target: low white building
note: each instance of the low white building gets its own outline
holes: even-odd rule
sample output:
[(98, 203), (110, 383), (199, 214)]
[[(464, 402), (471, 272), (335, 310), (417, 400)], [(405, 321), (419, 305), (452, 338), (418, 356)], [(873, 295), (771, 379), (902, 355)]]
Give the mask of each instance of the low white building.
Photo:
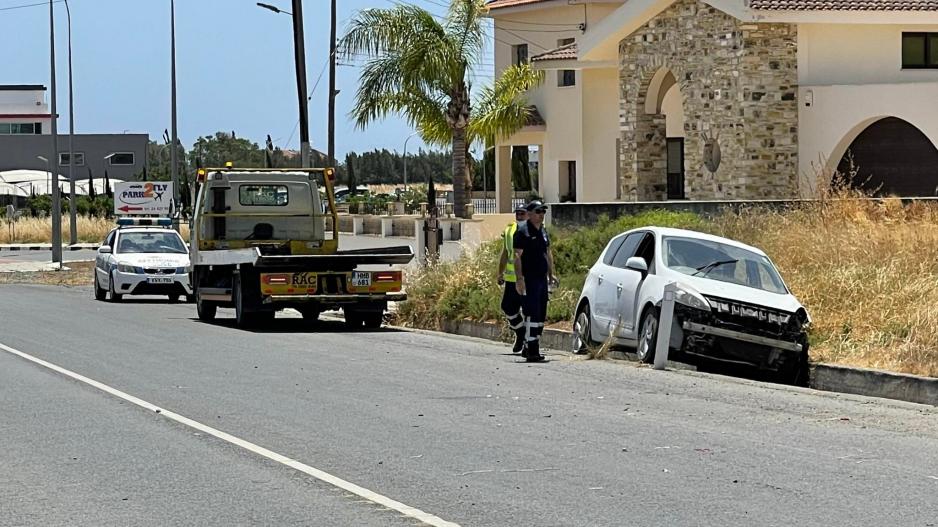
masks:
[(45, 99), (46, 87), (41, 85), (0, 85), (0, 135), (20, 134), (49, 134), (51, 129), (51, 114)]
[(495, 23), (495, 74), (514, 62), (526, 60), (547, 71), (546, 83), (529, 95), (544, 122), (497, 142), (497, 178), (501, 210), (507, 210), (512, 145), (538, 145), (541, 194), (550, 201), (785, 198), (812, 194), (823, 177), (837, 168), (849, 172), (848, 157), (856, 168), (855, 185), (896, 195), (935, 195), (938, 184), (938, 9), (938, 0), (586, 0), (574, 3), (565, 0), (494, 0), (488, 4)]

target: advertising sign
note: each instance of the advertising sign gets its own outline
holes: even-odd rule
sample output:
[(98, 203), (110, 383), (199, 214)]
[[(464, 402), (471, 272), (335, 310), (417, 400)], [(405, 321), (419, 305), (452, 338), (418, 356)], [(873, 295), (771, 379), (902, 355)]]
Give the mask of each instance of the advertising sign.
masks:
[(151, 215), (168, 216), (172, 213), (171, 206), (173, 191), (171, 182), (123, 182), (115, 184), (114, 197), (115, 215)]

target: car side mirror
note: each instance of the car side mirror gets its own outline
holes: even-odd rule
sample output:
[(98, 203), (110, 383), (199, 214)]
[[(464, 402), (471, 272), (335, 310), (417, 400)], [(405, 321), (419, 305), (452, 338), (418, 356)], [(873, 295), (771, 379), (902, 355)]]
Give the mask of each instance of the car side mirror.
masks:
[(112, 247), (106, 245), (104, 246), (99, 247), (98, 252), (100, 254), (111, 254), (112, 252)]
[(639, 257), (632, 257), (627, 260), (626, 264), (626, 268), (640, 273), (644, 276), (648, 273), (648, 267), (646, 262), (643, 258)]

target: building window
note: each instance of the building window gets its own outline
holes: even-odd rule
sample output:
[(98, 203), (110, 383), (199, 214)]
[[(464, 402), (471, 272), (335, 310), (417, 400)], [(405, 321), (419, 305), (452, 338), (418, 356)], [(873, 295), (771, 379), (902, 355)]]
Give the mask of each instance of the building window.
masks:
[(907, 69), (920, 69), (924, 68), (933, 69), (938, 69), (938, 33), (919, 33), (902, 33), (902, 68)]
[(516, 66), (520, 66), (528, 63), (528, 44), (520, 44), (518, 45), (512, 45), (512, 64)]
[[(566, 87), (575, 86), (576, 82), (575, 79), (575, 70), (558, 70), (558, 87)], [(574, 38), (565, 38), (557, 41), (559, 48), (576, 42)]]
[(113, 166), (117, 165), (118, 166), (135, 165), (135, 158), (134, 153), (130, 152), (122, 152), (113, 154), (109, 158), (109, 164)]
[[(69, 164), (70, 156), (68, 152), (59, 152), (59, 166), (68, 166)], [(75, 166), (85, 166), (84, 152), (74, 152), (75, 160)]]
[(19, 135), (26, 134), (32, 135), (33, 134), (41, 133), (41, 127), (40, 123), (0, 123), (0, 134), (15, 134)]

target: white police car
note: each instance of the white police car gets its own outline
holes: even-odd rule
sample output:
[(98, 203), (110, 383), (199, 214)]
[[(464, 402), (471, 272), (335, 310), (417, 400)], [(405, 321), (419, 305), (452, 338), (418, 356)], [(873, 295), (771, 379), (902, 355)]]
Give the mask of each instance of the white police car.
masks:
[(96, 300), (120, 301), (123, 295), (167, 295), (171, 301), (177, 301), (184, 295), (191, 301), (192, 290), (189, 282), (190, 262), (188, 249), (183, 239), (171, 226), (171, 220), (167, 218), (122, 218), (117, 221), (118, 226), (109, 233), (98, 251), (94, 274), (94, 290)]

